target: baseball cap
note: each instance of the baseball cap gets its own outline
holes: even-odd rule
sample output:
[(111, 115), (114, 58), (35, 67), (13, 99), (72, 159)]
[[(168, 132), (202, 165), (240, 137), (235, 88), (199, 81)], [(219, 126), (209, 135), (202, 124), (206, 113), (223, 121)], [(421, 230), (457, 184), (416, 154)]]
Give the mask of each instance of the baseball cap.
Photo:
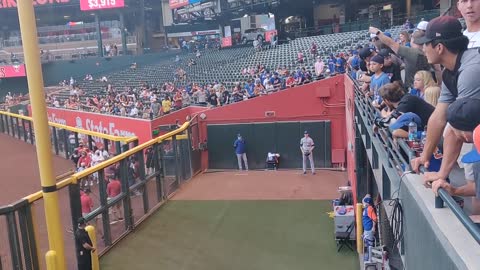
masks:
[(470, 98), (461, 98), (449, 105), (447, 112), (447, 121), (452, 127), (461, 131), (473, 131), (480, 123), (480, 117), (479, 119), (480, 111), (480, 99)]
[(306, 130), (305, 129), (304, 134), (308, 134), (308, 131)]
[(392, 34), (389, 32), (383, 32), (384, 35), (390, 38), (392, 38)]
[(455, 17), (449, 16), (440, 16), (430, 21), (427, 25), (426, 29), (425, 36), (414, 40), (415, 44), (422, 45), (428, 43), (434, 40), (445, 40), (457, 38), (463, 36), (462, 27), (460, 22)]
[(390, 49), (389, 49), (383, 48), (385, 49), (381, 49), (378, 54), (383, 57), (386, 58), (384, 57), (389, 57), (392, 52)]
[(370, 62), (375, 62), (380, 64), (384, 64), (384, 58), (380, 55), (376, 54), (378, 55), (373, 56), (370, 60)]
[(464, 163), (471, 163), (480, 162), (480, 154), (478, 150), (480, 150), (480, 125), (478, 125), (473, 132), (473, 135), (474, 149), (470, 152), (464, 155), (461, 160)]
[(426, 31), (428, 23), (427, 21), (420, 21), (417, 26), (416, 28), (419, 30), (421, 30)]
[(409, 123), (413, 121), (414, 122), (418, 125), (416, 126), (422, 126), (422, 122), (420, 117), (416, 114), (411, 112), (408, 112), (403, 114), (399, 117), (397, 119), (394, 123), (389, 126), (390, 131), (395, 131), (393, 130), (401, 129), (405, 127), (408, 127)]
[(359, 55), (361, 59), (364, 59), (372, 55), (374, 51), (372, 48), (363, 48), (359, 51)]

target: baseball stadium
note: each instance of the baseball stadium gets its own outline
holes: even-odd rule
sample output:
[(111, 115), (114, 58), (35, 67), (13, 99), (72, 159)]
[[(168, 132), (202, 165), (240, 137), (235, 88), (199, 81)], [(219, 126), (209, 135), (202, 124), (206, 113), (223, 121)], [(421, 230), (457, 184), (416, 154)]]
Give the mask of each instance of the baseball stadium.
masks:
[(480, 0), (295, 0), (0, 0), (0, 147), (2, 153), (0, 191), (0, 270), (81, 270), (154, 269), (231, 270), (388, 269), (427, 270), (480, 269), (480, 84), (474, 77), (480, 69)]

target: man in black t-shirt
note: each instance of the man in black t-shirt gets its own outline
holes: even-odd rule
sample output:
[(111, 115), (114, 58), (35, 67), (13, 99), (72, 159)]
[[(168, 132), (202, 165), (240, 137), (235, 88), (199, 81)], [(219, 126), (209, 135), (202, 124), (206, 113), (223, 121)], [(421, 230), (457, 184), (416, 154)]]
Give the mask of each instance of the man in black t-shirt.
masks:
[[(380, 95), (387, 106), (389, 110), (382, 110), (382, 117), (387, 117), (391, 115), (394, 110), (401, 114), (406, 113), (413, 113), (417, 115), (421, 119), (422, 125), (418, 127), (419, 130), (423, 130), (435, 108), (431, 105), (419, 97), (408, 94), (406, 94), (404, 89), (401, 86), (399, 82), (395, 82), (382, 86), (379, 91)], [(402, 127), (403, 130), (408, 131), (408, 127)]]
[(92, 262), (91, 253), (96, 251), (94, 247), (91, 240), (85, 228), (87, 223), (83, 217), (78, 220), (78, 228), (75, 233), (75, 237), (76, 249), (78, 253), (77, 255), (78, 265), (78, 270), (92, 270)]

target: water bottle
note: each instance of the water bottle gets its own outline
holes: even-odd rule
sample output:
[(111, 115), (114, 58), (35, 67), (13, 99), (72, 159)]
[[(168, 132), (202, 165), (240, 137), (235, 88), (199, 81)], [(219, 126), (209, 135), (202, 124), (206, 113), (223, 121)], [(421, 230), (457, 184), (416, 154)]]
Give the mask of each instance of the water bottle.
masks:
[(408, 126), (408, 141), (414, 142), (416, 140), (417, 134), (417, 124), (413, 121), (411, 121)]
[(421, 133), (421, 147), (423, 148), (425, 146), (426, 140), (426, 136), (427, 134), (425, 130)]

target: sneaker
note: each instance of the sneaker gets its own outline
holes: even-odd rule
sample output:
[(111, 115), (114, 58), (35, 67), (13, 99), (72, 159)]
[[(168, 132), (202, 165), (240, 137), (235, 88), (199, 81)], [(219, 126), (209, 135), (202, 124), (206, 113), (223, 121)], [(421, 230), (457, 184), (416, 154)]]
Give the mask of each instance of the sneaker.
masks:
[(305, 176), (306, 172), (306, 171), (304, 171), (303, 173)]

